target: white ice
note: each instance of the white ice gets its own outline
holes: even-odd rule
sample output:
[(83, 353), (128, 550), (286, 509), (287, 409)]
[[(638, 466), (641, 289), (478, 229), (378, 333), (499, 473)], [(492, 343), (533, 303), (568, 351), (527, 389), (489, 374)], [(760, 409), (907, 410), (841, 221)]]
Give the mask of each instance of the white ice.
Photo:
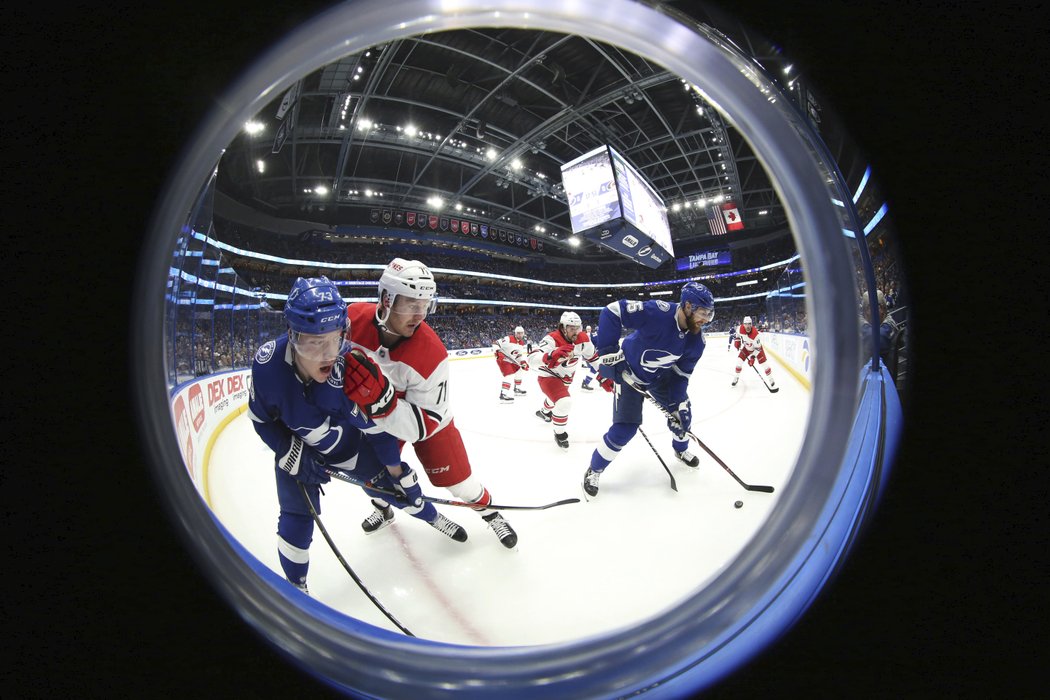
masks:
[[(527, 373), (523, 386), (529, 393), (504, 406), (498, 400), (501, 377), (492, 357), (452, 360), (450, 384), (454, 412), (474, 470), (497, 504), (538, 505), (576, 496), (581, 502), (538, 511), (503, 511), (520, 538), (516, 549), (506, 550), (476, 513), (467, 508), (441, 505), (437, 509), (467, 529), (469, 540), (459, 544), (400, 510), (391, 526), (366, 536), (359, 525), (373, 508), (359, 487), (334, 480), (323, 488), (321, 519), (345, 559), (381, 604), (417, 637), (450, 643), (486, 646), (529, 645), (568, 641), (638, 623), (672, 606), (705, 584), (730, 563), (762, 525), (792, 472), (810, 411), (810, 392), (771, 358), (780, 393), (769, 394), (756, 372), (745, 365), (738, 387), (731, 387), (735, 358), (722, 335), (712, 337), (688, 387), (694, 414), (692, 431), (746, 483), (774, 485), (774, 494), (747, 492), (695, 443), (690, 449), (701, 458), (696, 470), (676, 460), (665, 420), (653, 405), (645, 404), (643, 428), (677, 481), (678, 492), (640, 432), (601, 476), (599, 496), (587, 501), (581, 483), (593, 450), (611, 423), (611, 394), (580, 390), (584, 370), (576, 372), (568, 428), (570, 447), (566, 452), (554, 443), (552, 427), (533, 415), (543, 400), (533, 372)], [(280, 575), (276, 546), (277, 505), (272, 453), (255, 434), (244, 413), (227, 426), (214, 445), (208, 472), (209, 503), (220, 520), (255, 557)], [(384, 629), (398, 629), (370, 602), (315, 529), (308, 580), (311, 596), (336, 610)], [(421, 474), (425, 494), (456, 500), (447, 490), (431, 486)], [(401, 456), (416, 469), (420, 464), (408, 445)]]

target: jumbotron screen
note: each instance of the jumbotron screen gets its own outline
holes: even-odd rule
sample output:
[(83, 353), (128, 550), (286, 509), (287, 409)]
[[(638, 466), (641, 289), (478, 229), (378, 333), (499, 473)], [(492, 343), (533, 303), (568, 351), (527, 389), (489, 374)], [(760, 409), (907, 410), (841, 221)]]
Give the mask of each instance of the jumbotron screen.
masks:
[(609, 146), (624, 216), (657, 244), (673, 256), (670, 230), (663, 201), (658, 196), (625, 159)]
[(603, 146), (581, 156), (562, 167), (562, 179), (569, 205), (572, 233), (579, 234), (596, 226), (622, 216), (613, 169), (607, 147)]
[(653, 269), (674, 258), (671, 237), (664, 204), (655, 192), (623, 157), (609, 146), (601, 146), (562, 166), (562, 178), (568, 203), (572, 231)]

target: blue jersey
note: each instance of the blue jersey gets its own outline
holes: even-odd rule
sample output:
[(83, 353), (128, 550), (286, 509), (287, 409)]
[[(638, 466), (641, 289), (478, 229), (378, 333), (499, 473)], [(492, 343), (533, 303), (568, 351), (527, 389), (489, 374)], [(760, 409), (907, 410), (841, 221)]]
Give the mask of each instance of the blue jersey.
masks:
[[(705, 348), (703, 332), (695, 334), (679, 328), (676, 316), (679, 304), (658, 300), (619, 300), (608, 305), (600, 314), (596, 347), (601, 355), (614, 352), (623, 329), (635, 329), (622, 342), (621, 347), (625, 360), (617, 365), (614, 372), (631, 371), (635, 383), (643, 386), (661, 385), (673, 401), (684, 400), (689, 379)], [(618, 365), (627, 365), (622, 371)]]
[(261, 345), (253, 358), (248, 411), (255, 431), (277, 456), (288, 453), (293, 433), (325, 457), (328, 466), (348, 470), (355, 468), (362, 438), (368, 440), (383, 465), (400, 465), (400, 451), (397, 439), (379, 429), (343, 392), (344, 358), (338, 358), (327, 381), (322, 383), (301, 379), (294, 368), (292, 349), (286, 335)]

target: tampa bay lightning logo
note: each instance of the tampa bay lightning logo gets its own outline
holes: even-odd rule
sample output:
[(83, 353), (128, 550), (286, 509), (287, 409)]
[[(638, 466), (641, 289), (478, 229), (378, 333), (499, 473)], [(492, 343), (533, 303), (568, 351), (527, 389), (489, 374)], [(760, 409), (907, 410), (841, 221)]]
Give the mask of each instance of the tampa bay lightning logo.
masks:
[(339, 356), (333, 365), (330, 373), (327, 379), (327, 383), (332, 386), (341, 389), (343, 385), (343, 381), (345, 370), (345, 359)]
[(255, 360), (261, 364), (267, 363), (273, 356), (275, 350), (276, 342), (277, 341), (271, 340), (260, 347), (256, 353)]
[(642, 367), (650, 371), (655, 371), (667, 368), (671, 366), (679, 359), (680, 355), (676, 355), (663, 350), (651, 349), (647, 349), (641, 354), (640, 363)]
[(656, 303), (658, 307), (661, 311), (666, 312), (670, 310), (670, 305), (668, 302), (661, 300), (657, 300)]

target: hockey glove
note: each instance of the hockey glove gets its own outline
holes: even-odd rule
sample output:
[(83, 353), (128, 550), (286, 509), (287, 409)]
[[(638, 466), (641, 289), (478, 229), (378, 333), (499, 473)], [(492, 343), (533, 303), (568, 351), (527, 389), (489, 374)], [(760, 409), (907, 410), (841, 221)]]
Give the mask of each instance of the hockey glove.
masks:
[(344, 392), (349, 399), (363, 408), (370, 418), (383, 418), (390, 414), (397, 405), (397, 397), (393, 387), (383, 374), (378, 365), (360, 351), (355, 349), (345, 355), (346, 367), (343, 388)]
[(565, 358), (572, 355), (573, 349), (572, 345), (567, 344), (558, 347), (543, 356), (545, 365), (549, 368), (553, 368), (560, 364)]
[(417, 514), (424, 506), (421, 488), (418, 484), (418, 478), (416, 474), (407, 463), (401, 462), (402, 473), (399, 478), (394, 478), (394, 489), (397, 493), (398, 500), (405, 502), (404, 510), (411, 514)]
[(598, 354), (597, 361), (604, 365), (613, 365), (623, 360), (624, 358), (623, 352), (618, 348), (610, 348), (605, 350), (598, 350), (597, 353)]
[(757, 355), (753, 352), (747, 359), (748, 365), (750, 366), (754, 366), (755, 360)]
[(612, 393), (615, 389), (615, 384), (613, 380), (608, 378), (602, 378), (598, 380), (599, 385), (607, 392)]
[(679, 404), (675, 410), (670, 412), (667, 421), (668, 427), (678, 440), (683, 440), (686, 438), (686, 432), (691, 428), (691, 404), (688, 400)]
[(519, 362), (519, 366), (520, 370), (527, 371), (529, 371), (530, 367), (527, 361), (523, 359)]
[(331, 477), (324, 471), (325, 459), (321, 454), (308, 445), (297, 435), (293, 435), (288, 451), (282, 456), (277, 457), (277, 467), (285, 471), (294, 478), (304, 484), (324, 484), (329, 482)]

